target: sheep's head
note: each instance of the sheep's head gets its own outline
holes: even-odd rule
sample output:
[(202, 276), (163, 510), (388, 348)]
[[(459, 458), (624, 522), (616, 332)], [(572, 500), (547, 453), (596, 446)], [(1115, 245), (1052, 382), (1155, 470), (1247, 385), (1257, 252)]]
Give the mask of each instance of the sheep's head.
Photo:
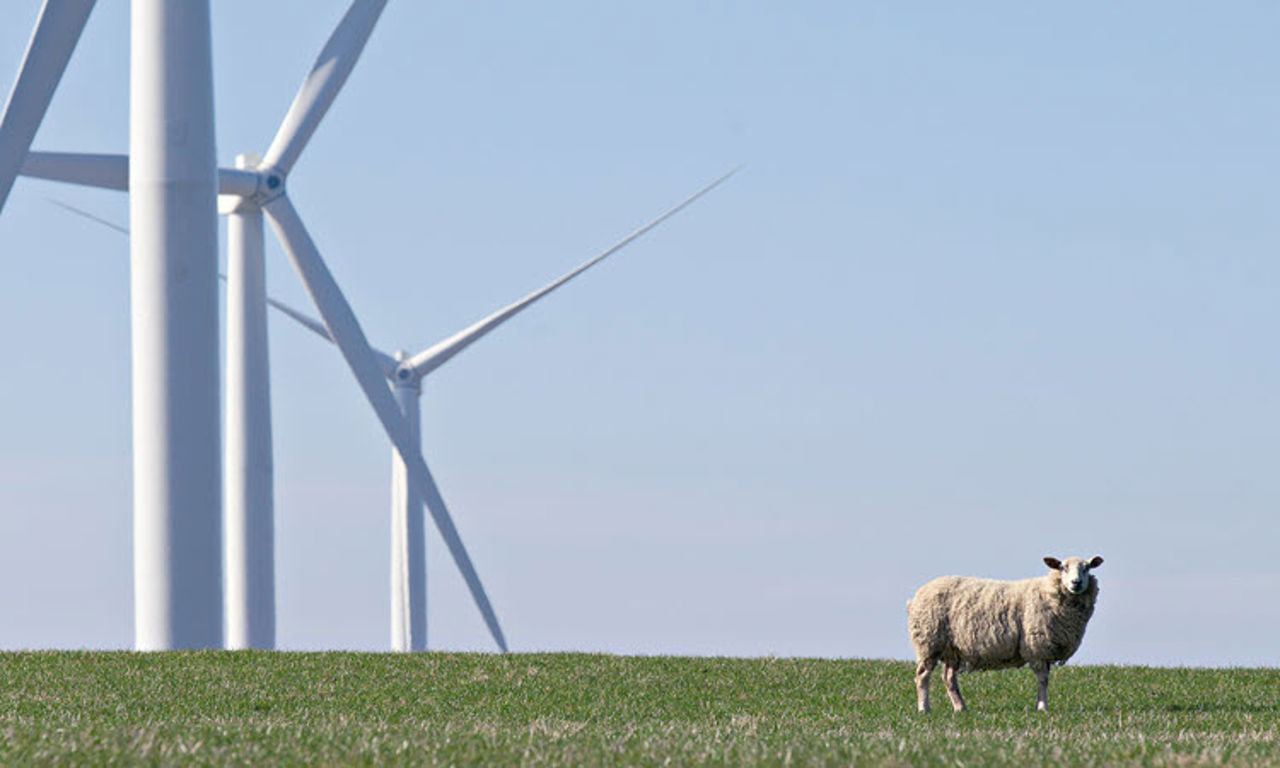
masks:
[(1048, 567), (1058, 572), (1062, 589), (1069, 593), (1079, 595), (1088, 591), (1091, 581), (1090, 571), (1103, 563), (1103, 558), (1096, 556), (1087, 561), (1080, 558), (1072, 557), (1062, 561), (1052, 557), (1045, 557), (1044, 562)]

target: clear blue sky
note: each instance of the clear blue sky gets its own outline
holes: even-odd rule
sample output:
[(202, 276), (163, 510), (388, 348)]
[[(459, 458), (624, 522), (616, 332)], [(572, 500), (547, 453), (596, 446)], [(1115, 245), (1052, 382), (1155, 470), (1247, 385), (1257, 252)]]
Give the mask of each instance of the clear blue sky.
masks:
[[(1277, 150), (1280, 8), (1264, 3), (1143, 2), (1034, 7), (1022, 3), (408, 2), (391, 1), (358, 67), (290, 178), (291, 195), (375, 345), (416, 351), (562, 273), (738, 162), (747, 169), (693, 208), (459, 356), (426, 382), (424, 448), (515, 650), (909, 657), (903, 603), (928, 578), (950, 572), (1009, 578), (1040, 574), (1042, 555), (1103, 555), (1101, 601), (1080, 662), (1276, 665), (1280, 467), (1280, 155)], [(132, 637), (127, 238), (50, 205), (52, 197), (127, 223), (125, 196), (20, 179), (0, 221), (0, 546), (0, 647), (129, 647)], [(272, 320), (280, 645), (295, 649), (387, 647), (389, 446), (336, 352), (279, 316)], [(213, 16), (219, 158), (264, 149), (345, 2), (218, 0)], [(124, 152), (127, 148), (128, 2), (100, 0), (35, 144), (41, 150)], [(483, 626), (433, 531), (429, 534), (430, 644), (439, 649), (490, 649)], [(40, 3), (22, 0), (0, 7), (0, 89), (11, 84)], [(305, 308), (308, 300), (274, 241), (268, 251), (272, 295)]]

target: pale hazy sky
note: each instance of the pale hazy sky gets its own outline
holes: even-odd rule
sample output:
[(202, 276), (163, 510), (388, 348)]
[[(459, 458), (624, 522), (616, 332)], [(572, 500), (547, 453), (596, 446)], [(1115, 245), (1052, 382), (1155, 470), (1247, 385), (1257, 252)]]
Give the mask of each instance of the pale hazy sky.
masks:
[[(515, 650), (908, 657), (904, 603), (922, 581), (948, 572), (1011, 578), (1040, 574), (1042, 555), (1102, 555), (1100, 608), (1077, 660), (1172, 664), (1278, 664), (1280, 497), (1280, 155), (1277, 150), (1280, 7), (1267, 3), (1132, 2), (1034, 6), (1023, 3), (390, 2), (356, 70), (290, 178), (291, 196), (375, 345), (417, 351), (560, 274), (736, 164), (747, 169), (685, 213), (459, 356), (426, 382), (423, 447)], [(127, 224), (125, 196), (20, 179), (0, 219), (0, 647), (128, 647), (132, 641), (128, 239), (49, 204), (53, 197)], [(390, 447), (335, 350), (278, 316), (271, 320), (280, 642), (285, 648), (387, 647)], [(346, 2), (218, 0), (213, 16), (219, 160), (264, 148)], [(36, 141), (37, 150), (124, 152), (127, 148), (128, 2), (100, 0)], [(491, 649), (481, 621), (433, 530), (428, 535), (432, 648)], [(0, 7), (0, 94), (12, 83), (40, 2), (15, 0)], [(269, 291), (302, 308), (308, 300), (275, 242), (269, 243)]]

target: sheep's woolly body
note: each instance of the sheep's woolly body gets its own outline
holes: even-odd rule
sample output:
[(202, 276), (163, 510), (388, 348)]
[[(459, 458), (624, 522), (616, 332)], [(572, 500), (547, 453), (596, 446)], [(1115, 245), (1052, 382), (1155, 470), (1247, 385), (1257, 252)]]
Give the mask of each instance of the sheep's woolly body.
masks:
[(1088, 590), (1077, 596), (1063, 589), (1056, 572), (1042, 577), (1013, 581), (1003, 581), (954, 576), (941, 577), (925, 584), (908, 604), (910, 636), (919, 658), (933, 658), (967, 669), (980, 670), (1022, 666), (1030, 661), (1065, 662), (1078, 649), (1095, 605), (1098, 589), (1096, 579), (1091, 578)]
[(1103, 563), (1102, 558), (1069, 558), (1064, 562), (1048, 556), (1043, 560), (1053, 571), (1045, 577), (1008, 581), (952, 576), (935, 579), (922, 586), (907, 604), (909, 633), (917, 655), (916, 682), (919, 710), (929, 712), (929, 680), (935, 665), (943, 664), (944, 684), (955, 710), (966, 709), (957, 679), (961, 671), (1030, 666), (1038, 681), (1036, 710), (1046, 710), (1050, 667), (1054, 662), (1063, 663), (1077, 651), (1095, 607), (1099, 587), (1090, 571)]

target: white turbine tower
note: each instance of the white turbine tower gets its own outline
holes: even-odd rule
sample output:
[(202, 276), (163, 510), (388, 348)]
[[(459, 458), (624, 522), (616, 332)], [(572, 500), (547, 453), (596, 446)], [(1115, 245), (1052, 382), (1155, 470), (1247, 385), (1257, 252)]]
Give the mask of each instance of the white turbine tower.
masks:
[[(402, 352), (393, 355), (374, 349), (384, 375), (415, 439), (420, 439), (420, 401), (423, 380), (458, 353), (495, 329), (535, 302), (620, 250), (680, 211), (736, 173), (736, 169), (715, 180), (609, 248), (552, 282), (441, 341), (412, 356)], [(392, 461), (390, 566), (391, 648), (395, 651), (425, 651), (427, 647), (427, 609), (424, 523), (421, 500), (409, 482), (407, 465), (393, 449)], [(265, 302), (328, 341), (334, 340), (323, 324), (299, 311), (264, 295)], [(56, 202), (65, 209), (127, 234), (128, 230), (77, 208)], [(444, 499), (436, 499), (439, 506), (444, 506)]]
[[(225, 645), (231, 649), (274, 649), (276, 642), (276, 602), (275, 597), (273, 444), (271, 418), (263, 215), (258, 207), (235, 196), (220, 199), (220, 212), (227, 213), (227, 263), (224, 467), (224, 609), (226, 613)], [(249, 170), (261, 161), (260, 155), (238, 155), (236, 168)]]
[[(133, 394), (135, 645), (141, 650), (219, 647), (222, 641), (221, 504), (217, 377), (216, 190), (209, 0), (133, 0), (131, 15), (130, 153), (126, 171), (131, 180), (131, 290)], [(0, 206), (5, 200), (93, 6), (93, 0), (46, 0), (0, 123)]]

